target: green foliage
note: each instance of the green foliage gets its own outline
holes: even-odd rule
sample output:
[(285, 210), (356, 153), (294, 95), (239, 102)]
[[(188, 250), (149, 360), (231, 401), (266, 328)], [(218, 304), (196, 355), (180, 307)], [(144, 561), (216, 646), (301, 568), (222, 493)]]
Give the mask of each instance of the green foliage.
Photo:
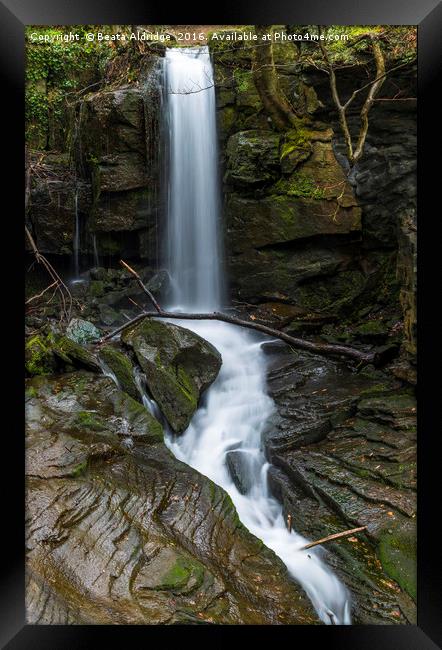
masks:
[[(28, 26), (25, 33), (26, 45), (26, 85), (25, 102), (26, 142), (43, 149), (49, 146), (49, 129), (65, 128), (65, 117), (69, 101), (75, 98), (75, 92), (98, 80), (106, 62), (114, 53), (114, 49), (105, 44), (85, 41), (84, 34), (89, 31), (96, 31), (98, 27), (80, 26), (72, 26), (63, 27), (42, 27)], [(80, 41), (62, 41), (54, 39), (67, 32), (79, 33)], [(45, 38), (53, 40), (37, 40), (40, 38)]]
[[(402, 62), (413, 61), (416, 57), (416, 28), (412, 26), (367, 25), (351, 26), (343, 26), (332, 25), (323, 28), (323, 34), (327, 39), (324, 43), (333, 64), (349, 64), (364, 63), (371, 59), (370, 39), (363, 37), (374, 33), (381, 41), (381, 46), (387, 61)], [(321, 58), (317, 42), (313, 42), (315, 56)], [(318, 34), (317, 26), (310, 26), (309, 33)], [(343, 38), (348, 34), (348, 39)]]

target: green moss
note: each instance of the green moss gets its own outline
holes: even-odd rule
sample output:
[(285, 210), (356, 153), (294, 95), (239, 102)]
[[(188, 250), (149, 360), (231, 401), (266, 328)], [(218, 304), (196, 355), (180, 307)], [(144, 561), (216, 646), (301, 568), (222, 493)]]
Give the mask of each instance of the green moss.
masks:
[(25, 399), (31, 399), (37, 396), (37, 391), (34, 386), (31, 386), (27, 388), (25, 392)]
[(94, 413), (90, 411), (79, 411), (76, 415), (73, 422), (74, 426), (76, 426), (94, 431), (102, 431), (106, 429), (106, 426), (102, 419)]
[(417, 582), (416, 571), (416, 540), (414, 531), (398, 529), (383, 534), (380, 540), (378, 551), (379, 558), (386, 573), (392, 578), (416, 601)]
[(76, 478), (84, 474), (87, 468), (88, 464), (87, 458), (86, 460), (80, 463), (76, 466), (73, 469), (70, 474), (71, 477)]
[(118, 392), (116, 403), (119, 409), (122, 407), (132, 429), (139, 433), (143, 432), (143, 441), (150, 443), (163, 442), (164, 435), (162, 427), (158, 420), (151, 415), (144, 406), (127, 394), (122, 392)]
[(85, 366), (89, 369), (95, 370), (99, 370), (100, 367), (94, 355), (82, 346), (64, 335), (60, 337), (56, 337), (53, 342), (53, 352), (62, 360), (66, 363), (71, 363), (75, 365)]
[(133, 398), (136, 400), (140, 400), (140, 395), (135, 382), (133, 374), (133, 367), (128, 357), (117, 349), (110, 345), (108, 345), (101, 348), (99, 354), (100, 357), (116, 376), (122, 390), (129, 394)]
[(281, 179), (272, 187), (272, 191), (277, 195), (285, 195), (293, 197), (301, 197), (306, 198), (321, 199), (325, 198), (325, 192), (312, 178), (300, 173), (295, 173), (286, 179)]
[(230, 133), (235, 125), (237, 118), (237, 112), (234, 106), (225, 106), (222, 110), (218, 111), (219, 121), (219, 126), (221, 133), (226, 138)]
[(99, 297), (103, 296), (105, 291), (104, 289), (104, 285), (103, 281), (97, 280), (95, 280), (90, 282), (89, 288), (89, 292), (90, 296), (95, 297)]
[(26, 342), (25, 349), (25, 367), (28, 374), (33, 376), (36, 375), (48, 375), (54, 372), (54, 360), (51, 349), (46, 340), (40, 335), (35, 335)]
[(185, 395), (187, 399), (191, 401), (195, 409), (197, 406), (197, 397), (195, 393), (195, 389), (194, 384), (188, 376), (185, 371), (183, 367), (179, 366), (177, 368), (177, 375), (178, 383), (182, 391)]
[(175, 591), (180, 590), (187, 586), (191, 579), (193, 583), (192, 588), (195, 589), (202, 585), (204, 574), (204, 567), (200, 564), (184, 557), (178, 557), (175, 563), (163, 577), (157, 589), (162, 589)]
[(287, 131), (284, 135), (284, 141), (281, 148), (280, 157), (281, 161), (289, 154), (296, 150), (303, 150), (310, 149), (310, 140), (308, 136), (308, 131), (301, 127)]

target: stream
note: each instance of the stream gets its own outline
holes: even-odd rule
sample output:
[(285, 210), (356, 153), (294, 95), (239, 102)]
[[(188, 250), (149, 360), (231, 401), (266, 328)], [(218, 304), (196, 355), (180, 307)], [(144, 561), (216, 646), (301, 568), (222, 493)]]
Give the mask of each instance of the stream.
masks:
[[(262, 433), (276, 406), (266, 392), (266, 365), (260, 339), (229, 324), (210, 321), (181, 323), (213, 344), (221, 354), (223, 362), (219, 376), (207, 392), (188, 429), (180, 436), (166, 435), (166, 442), (175, 456), (211, 479), (227, 491), (235, 505), (242, 523), (281, 558), (291, 574), (305, 589), (321, 621), (327, 624), (350, 624), (350, 594), (324, 561), (322, 549), (303, 551), (298, 550), (308, 541), (286, 527), (281, 505), (269, 494), (267, 476), (269, 466), (262, 448)], [(165, 245), (168, 269), (172, 279), (173, 293), (169, 308), (174, 311), (211, 311), (222, 308), (223, 286), (222, 256), (220, 250), (220, 198), (213, 70), (207, 47), (168, 49), (165, 58), (166, 111), (165, 115), (169, 146), (168, 225)], [(240, 493), (232, 479), (226, 462), (228, 453), (234, 453), (242, 475), (243, 487)]]

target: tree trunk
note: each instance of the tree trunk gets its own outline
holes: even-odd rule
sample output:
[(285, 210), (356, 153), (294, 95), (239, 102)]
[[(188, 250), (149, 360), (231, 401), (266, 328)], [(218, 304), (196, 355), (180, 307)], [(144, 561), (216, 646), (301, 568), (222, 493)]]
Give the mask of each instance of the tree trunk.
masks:
[(260, 25), (256, 25), (255, 30), (258, 37), (258, 43), (254, 50), (254, 58), (252, 68), (254, 82), (263, 104), (264, 108), (272, 120), (275, 127), (280, 131), (296, 127), (298, 119), (294, 110), (285, 96), (279, 84), (275, 69), (273, 55), (272, 40), (262, 40), (264, 35), (271, 32), (271, 26)]

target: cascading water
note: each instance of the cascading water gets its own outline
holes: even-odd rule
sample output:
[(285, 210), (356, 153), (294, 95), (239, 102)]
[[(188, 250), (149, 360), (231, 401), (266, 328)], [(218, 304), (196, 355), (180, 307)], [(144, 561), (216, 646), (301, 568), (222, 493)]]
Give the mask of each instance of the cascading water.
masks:
[[(260, 341), (239, 327), (212, 321), (187, 321), (182, 323), (212, 343), (222, 355), (223, 363), (219, 376), (206, 395), (186, 432), (178, 437), (167, 434), (167, 444), (177, 457), (213, 480), (229, 493), (245, 526), (279, 555), (294, 578), (301, 583), (311, 600), (321, 620), (326, 623), (350, 624), (349, 593), (322, 560), (320, 549), (299, 551), (307, 540), (286, 528), (281, 505), (269, 494), (267, 484), (268, 465), (263, 451), (261, 440), (263, 429), (274, 409), (274, 403), (266, 393), (266, 367)], [(215, 99), (212, 68), (207, 47), (183, 49), (168, 49), (165, 60), (166, 107), (169, 148), (168, 227), (167, 238), (168, 267), (173, 281), (173, 298), (171, 308), (177, 311), (208, 311), (220, 309), (222, 292), (220, 255), (219, 200)], [(241, 465), (247, 487), (241, 494), (230, 477), (226, 462), (226, 454), (233, 449), (241, 455)]]
[(165, 80), (169, 142), (169, 170), (167, 254), (169, 271), (172, 279), (172, 293), (171, 304), (175, 309), (212, 310), (219, 307), (222, 292), (221, 279), (219, 220), (220, 213), (215, 98), (213, 75), (207, 48), (188, 49), (169, 49), (166, 54)]
[(75, 190), (74, 199), (75, 221), (75, 227), (73, 243), (74, 269), (75, 279), (79, 279), (79, 259), (80, 237), (80, 226), (79, 222), (78, 199), (78, 189)]

